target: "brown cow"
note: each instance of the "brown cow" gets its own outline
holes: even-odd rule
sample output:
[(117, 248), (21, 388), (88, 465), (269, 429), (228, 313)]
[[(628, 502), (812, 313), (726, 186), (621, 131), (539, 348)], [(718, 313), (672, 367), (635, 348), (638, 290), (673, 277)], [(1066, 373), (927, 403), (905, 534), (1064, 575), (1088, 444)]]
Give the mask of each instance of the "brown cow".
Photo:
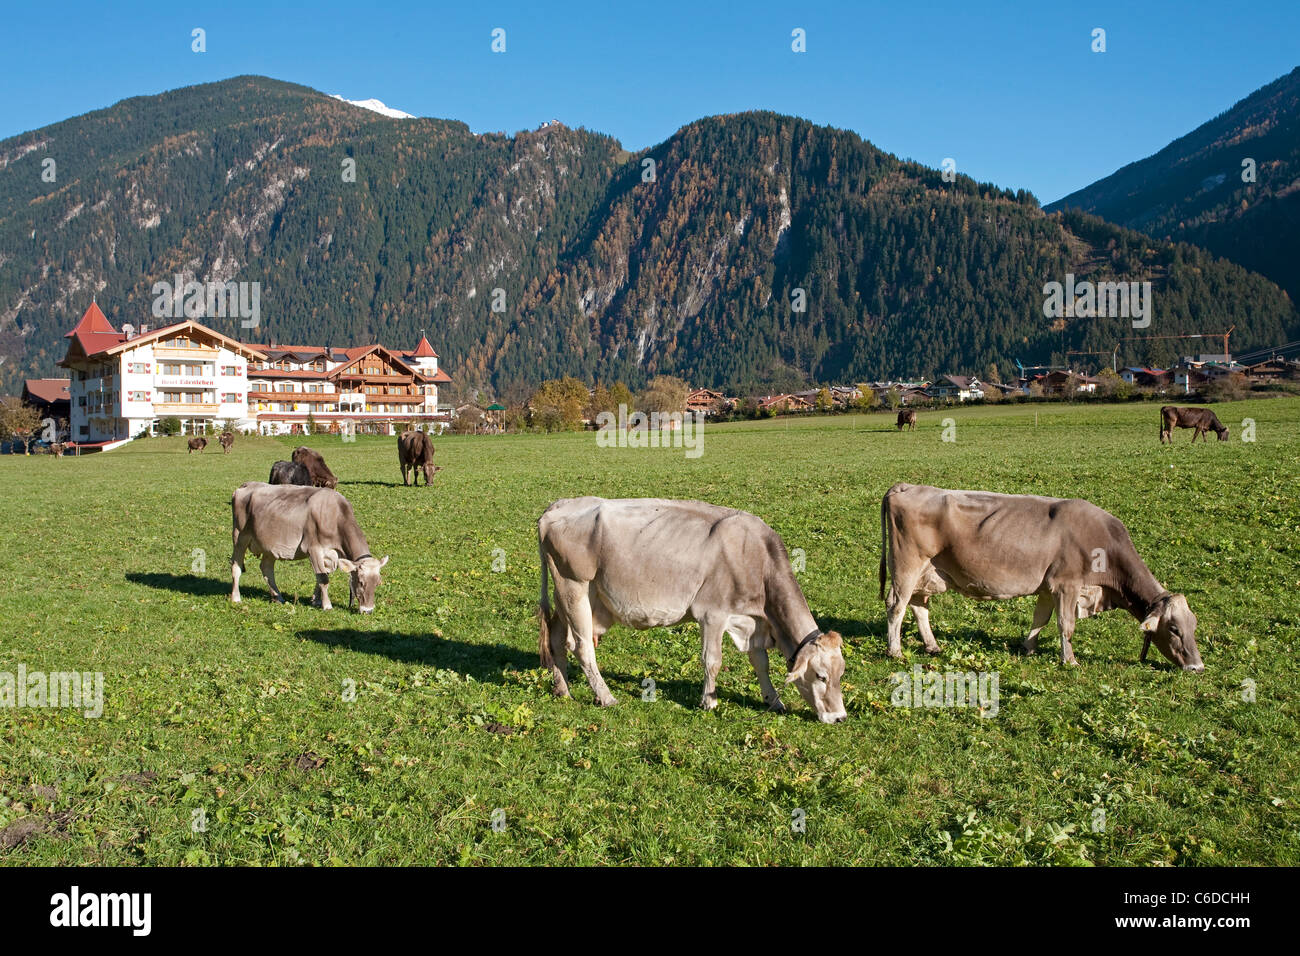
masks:
[(234, 435), (230, 432), (225, 432), (220, 436), (219, 441), (223, 449), (223, 453), (228, 454), (234, 441)]
[(1192, 439), (1193, 444), (1198, 436), (1203, 437), (1207, 431), (1214, 431), (1220, 441), (1227, 441), (1229, 437), (1229, 429), (1221, 423), (1213, 411), (1207, 408), (1196, 408), (1172, 406), (1162, 406), (1161, 411), (1162, 426), (1160, 433), (1160, 441), (1172, 444), (1172, 431), (1175, 427), (1195, 429)]
[(1039, 634), (1056, 610), (1061, 636), (1061, 662), (1076, 664), (1071, 642), (1076, 620), (1119, 607), (1140, 621), (1145, 639), (1142, 661), (1152, 641), (1169, 660), (1186, 671), (1199, 672), (1204, 668), (1195, 639), (1197, 620), (1184, 596), (1164, 589), (1141, 559), (1122, 521), (1087, 501), (895, 484), (881, 501), (882, 549), (879, 568), (880, 596), (886, 598), (886, 581), (893, 576), (887, 599), (888, 655), (900, 658), (902, 621), (910, 604), (927, 653), (940, 652), (929, 625), (929, 597), (950, 590), (981, 600), (1003, 600), (1034, 594), (1038, 599), (1024, 649), (1033, 654)]
[(915, 409), (900, 409), (897, 414), (896, 428), (900, 431), (906, 426), (915, 431), (917, 417)]
[(51, 451), (56, 457), (61, 458), (64, 456), (65, 448), (65, 444), (61, 443), (55, 443), (50, 446)]
[(292, 458), (293, 462), (303, 465), (308, 471), (314, 486), (332, 489), (336, 487), (338, 483), (337, 479), (326, 465), (321, 455), (315, 451), (305, 446), (300, 446), (293, 451)]
[(433, 476), (442, 467), (433, 465), (434, 448), (426, 433), (416, 430), (405, 430), (400, 434), (398, 443), (399, 459), (404, 485), (409, 486), (408, 468), (414, 473), (415, 484), (418, 488), (420, 471), (424, 472), (427, 487)]
[(282, 460), (273, 463), (267, 483), (273, 485), (289, 485), (312, 486), (313, 484), (310, 473), (306, 467), (295, 462)]
[(188, 453), (192, 453), (197, 450), (201, 453), (206, 447), (207, 443), (207, 439), (203, 437), (196, 437), (188, 439)]

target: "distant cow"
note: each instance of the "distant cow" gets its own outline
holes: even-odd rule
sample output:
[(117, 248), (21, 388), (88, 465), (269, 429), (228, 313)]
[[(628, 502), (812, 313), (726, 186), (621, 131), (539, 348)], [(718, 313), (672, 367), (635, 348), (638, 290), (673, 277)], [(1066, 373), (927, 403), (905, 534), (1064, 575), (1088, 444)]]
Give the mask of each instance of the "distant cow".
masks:
[(66, 447), (64, 443), (56, 443), (51, 444), (50, 448), (51, 452), (58, 458), (62, 458), (64, 455)]
[(219, 442), (223, 449), (223, 454), (228, 454), (234, 442), (234, 435), (229, 432), (225, 432), (219, 437)]
[(313, 486), (311, 475), (305, 466), (292, 461), (281, 461), (273, 463), (268, 481), (272, 485), (290, 485)]
[(1229, 437), (1229, 428), (1223, 425), (1212, 410), (1205, 408), (1197, 408), (1170, 406), (1162, 406), (1161, 411), (1162, 426), (1160, 433), (1160, 441), (1172, 443), (1172, 429), (1177, 428), (1194, 428), (1192, 440), (1193, 444), (1198, 437), (1203, 437), (1207, 431), (1214, 431), (1220, 441), (1227, 441)]
[(197, 450), (201, 453), (206, 447), (207, 443), (207, 439), (203, 437), (188, 438), (188, 453), (192, 453)]
[(375, 591), (381, 582), (380, 570), (388, 561), (387, 555), (381, 560), (373, 557), (348, 500), (336, 491), (311, 487), (279, 486), (249, 481), (236, 490), (231, 500), (233, 545), (231, 602), (240, 603), (239, 583), (245, 551), (261, 556), (261, 569), (275, 602), (284, 602), (274, 580), (274, 561), (309, 558), (317, 580), (312, 603), (326, 611), (332, 608), (328, 595), (329, 574), (337, 568), (350, 573), (349, 609), (355, 598), (360, 612), (368, 613), (374, 610)]
[(881, 598), (885, 598), (887, 573), (893, 577), (887, 600), (888, 654), (900, 657), (902, 620), (910, 603), (927, 652), (940, 651), (929, 625), (929, 597), (950, 589), (976, 599), (999, 600), (1038, 594), (1032, 627), (1023, 646), (1030, 654), (1036, 650), (1038, 636), (1055, 609), (1061, 634), (1062, 663), (1076, 664), (1071, 642), (1077, 619), (1120, 607), (1140, 621), (1146, 638), (1140, 659), (1144, 660), (1152, 639), (1170, 661), (1188, 671), (1204, 670), (1195, 639), (1197, 620), (1183, 595), (1172, 594), (1160, 585), (1139, 556), (1122, 521), (1087, 501), (895, 484), (881, 500), (882, 550), (879, 569)]
[(433, 464), (434, 451), (432, 442), (425, 433), (417, 430), (405, 430), (400, 434), (398, 442), (399, 460), (404, 485), (409, 486), (411, 482), (408, 476), (408, 469), (414, 473), (415, 484), (418, 488), (420, 474), (423, 470), (427, 487), (435, 473), (442, 468)]
[(915, 431), (917, 417), (915, 409), (900, 409), (897, 414), (896, 428), (900, 431), (906, 426)]
[(313, 486), (332, 489), (336, 488), (338, 480), (326, 465), (321, 455), (312, 449), (305, 446), (300, 446), (292, 453), (292, 461), (302, 465), (308, 470)]
[[(844, 669), (840, 634), (820, 632), (795, 578), (783, 543), (775, 531), (754, 515), (701, 502), (654, 499), (609, 500), (585, 497), (556, 501), (539, 517), (538, 528), (541, 580), (539, 647), (542, 665), (551, 669), (556, 696), (568, 696), (567, 651), (574, 650), (599, 705), (616, 703), (598, 669), (594, 651), (599, 638), (617, 621), (637, 629), (668, 626), (687, 619), (700, 622), (704, 681), (701, 705), (709, 710), (717, 706), (716, 684), (724, 632), (750, 658), (766, 704), (774, 711), (785, 711), (768, 675), (768, 647), (777, 647), (788, 664), (787, 684), (792, 682), (823, 723), (845, 719), (840, 680)], [(554, 577), (555, 607), (549, 605), (548, 572)]]

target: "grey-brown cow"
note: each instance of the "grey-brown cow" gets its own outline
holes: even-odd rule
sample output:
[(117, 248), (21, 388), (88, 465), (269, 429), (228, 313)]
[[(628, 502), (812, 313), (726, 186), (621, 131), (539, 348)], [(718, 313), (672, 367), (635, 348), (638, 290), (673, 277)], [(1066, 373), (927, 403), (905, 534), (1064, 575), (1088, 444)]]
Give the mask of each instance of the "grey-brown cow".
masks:
[(1189, 672), (1204, 670), (1195, 639), (1197, 620), (1183, 595), (1173, 594), (1161, 586), (1138, 555), (1123, 522), (1087, 501), (895, 484), (881, 500), (882, 550), (879, 569), (881, 598), (886, 598), (887, 575), (893, 579), (887, 598), (888, 654), (900, 657), (902, 620), (910, 604), (927, 652), (940, 651), (929, 626), (929, 596), (951, 589), (976, 599), (999, 600), (1038, 594), (1031, 629), (1023, 645), (1030, 654), (1036, 650), (1038, 635), (1056, 610), (1061, 636), (1062, 663), (1076, 664), (1071, 642), (1077, 619), (1115, 608), (1125, 609), (1140, 621), (1145, 638), (1142, 661), (1152, 641), (1171, 662)]
[(1172, 406), (1162, 406), (1161, 411), (1161, 421), (1160, 442), (1172, 444), (1172, 433), (1174, 428), (1193, 428), (1192, 444), (1199, 437), (1204, 438), (1206, 431), (1214, 431), (1220, 441), (1227, 441), (1229, 437), (1229, 428), (1223, 425), (1212, 410), (1205, 408), (1196, 408)]
[(189, 438), (187, 443), (188, 449), (187, 453), (192, 453), (197, 450), (201, 453), (206, 447), (207, 443), (207, 439), (203, 437)]
[[(788, 677), (822, 722), (834, 723), (846, 718), (840, 683), (844, 668), (840, 634), (820, 632), (795, 578), (782, 539), (760, 519), (748, 513), (696, 501), (582, 498), (555, 501), (538, 521), (541, 586), (539, 609), (539, 649), (543, 667), (551, 668), (556, 696), (568, 696), (567, 651), (574, 650), (599, 704), (606, 706), (616, 703), (595, 663), (595, 647), (600, 637), (617, 621), (637, 629), (668, 626), (687, 619), (700, 622), (704, 679), (701, 706), (709, 710), (717, 706), (716, 682), (724, 632), (750, 658), (766, 704), (776, 712), (785, 709), (768, 676), (768, 648), (775, 646), (787, 660)], [(555, 607), (549, 604), (548, 571), (554, 579)]]
[(916, 426), (917, 416), (915, 409), (900, 409), (897, 414), (896, 428), (900, 431), (907, 425), (911, 430), (915, 430)]
[(223, 450), (223, 454), (228, 454), (234, 442), (234, 435), (230, 432), (223, 432), (219, 438), (219, 442)]
[(433, 475), (442, 468), (433, 464), (434, 451), (432, 442), (425, 433), (417, 430), (404, 430), (398, 438), (399, 461), (404, 485), (409, 486), (411, 482), (408, 476), (408, 469), (414, 473), (415, 486), (419, 487), (419, 477), (422, 470), (428, 487)]
[(287, 485), (314, 486), (309, 472), (306, 467), (295, 462), (281, 460), (273, 463), (267, 482), (272, 485)]
[(348, 500), (334, 490), (294, 485), (272, 485), (260, 482), (246, 482), (232, 495), (232, 602), (240, 602), (239, 582), (246, 550), (261, 557), (261, 569), (274, 601), (284, 602), (274, 580), (274, 561), (309, 558), (317, 581), (312, 603), (326, 611), (332, 608), (328, 595), (329, 574), (338, 567), (350, 574), (349, 609), (355, 599), (361, 613), (373, 612), (376, 589), (381, 582), (380, 572), (389, 558), (374, 559)]
[(291, 457), (293, 462), (303, 465), (309, 471), (313, 486), (331, 489), (336, 488), (338, 481), (325, 463), (322, 456), (314, 450), (305, 446), (299, 446), (294, 451)]

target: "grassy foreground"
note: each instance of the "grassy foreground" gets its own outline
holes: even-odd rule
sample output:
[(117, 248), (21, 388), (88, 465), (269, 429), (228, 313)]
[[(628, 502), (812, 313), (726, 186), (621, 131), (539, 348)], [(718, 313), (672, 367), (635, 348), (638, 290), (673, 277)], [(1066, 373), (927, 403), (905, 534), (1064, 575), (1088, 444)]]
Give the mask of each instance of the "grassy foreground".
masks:
[[(102, 671), (104, 715), (96, 720), (67, 709), (0, 708), (0, 864), (922, 864), (1300, 864), (1297, 622), (1300, 618), (1299, 399), (1220, 405), (1232, 442), (1159, 447), (1156, 406), (1001, 407), (922, 413), (916, 433), (896, 434), (884, 415), (709, 426), (699, 459), (675, 449), (599, 449), (593, 435), (438, 438), (434, 488), (401, 488), (394, 439), (314, 439), (356, 509), (375, 555), (391, 555), (373, 616), (348, 613), (346, 575), (334, 576), (331, 613), (313, 610), (308, 563), (280, 563), (277, 580), (292, 603), (272, 605), (250, 558), (240, 607), (229, 604), (230, 492), (290, 454), (291, 440), (239, 439), (231, 453), (186, 454), (182, 439), (153, 440), (83, 459), (0, 457), (0, 669)], [(787, 687), (788, 716), (765, 712), (748, 661), (726, 641), (717, 712), (696, 709), (702, 678), (695, 625), (639, 633), (617, 627), (597, 652), (618, 707), (599, 710), (574, 663), (574, 700), (555, 701), (537, 661), (535, 519), (552, 499), (583, 494), (698, 498), (756, 512), (806, 557), (800, 580), (821, 627), (845, 634), (847, 723), (821, 726)], [(883, 602), (876, 599), (880, 497), (894, 481), (1087, 498), (1124, 519), (1141, 554), (1164, 585), (1185, 593), (1199, 618), (1203, 676), (1138, 662), (1138, 623), (1119, 611), (1081, 622), (1075, 640), (1078, 669), (1058, 665), (1055, 620), (1034, 659), (1011, 653), (1027, 630), (1033, 599), (989, 605), (943, 594), (931, 615), (944, 654), (929, 660), (908, 617), (903, 666), (885, 657)], [(1000, 701), (994, 718), (969, 709), (892, 707), (890, 674), (913, 666), (998, 673)], [(1255, 442), (1240, 441), (1243, 418), (1255, 420)]]

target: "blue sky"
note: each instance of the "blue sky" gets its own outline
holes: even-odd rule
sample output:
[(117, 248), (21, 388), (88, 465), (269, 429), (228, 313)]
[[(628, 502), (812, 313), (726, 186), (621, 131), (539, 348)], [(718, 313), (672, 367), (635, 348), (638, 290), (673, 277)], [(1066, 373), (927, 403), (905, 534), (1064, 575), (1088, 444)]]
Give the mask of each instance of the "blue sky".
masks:
[[(253, 72), (357, 99), (375, 97), (408, 113), (463, 120), (476, 132), (533, 128), (549, 118), (611, 134), (633, 150), (657, 143), (700, 116), (761, 107), (856, 131), (882, 149), (935, 166), (953, 156), (959, 171), (1003, 186), (1029, 188), (1044, 204), (1151, 153), (1300, 64), (1300, 1), (1282, 0), (1235, 4), (1201, 2), (1113, 3), (997, 2), (724, 3), (617, 0), (587, 3), (278, 3), (106, 3), (73, 1), (54, 8), (41, 4), (7, 5), (0, 45), (4, 82), (0, 103), (0, 139), (132, 97)], [(191, 52), (192, 28), (207, 30), (207, 53)], [(791, 52), (791, 30), (806, 30), (807, 53)], [(494, 27), (506, 29), (506, 53), (489, 50)], [(1091, 52), (1091, 32), (1106, 29), (1106, 53)]]

